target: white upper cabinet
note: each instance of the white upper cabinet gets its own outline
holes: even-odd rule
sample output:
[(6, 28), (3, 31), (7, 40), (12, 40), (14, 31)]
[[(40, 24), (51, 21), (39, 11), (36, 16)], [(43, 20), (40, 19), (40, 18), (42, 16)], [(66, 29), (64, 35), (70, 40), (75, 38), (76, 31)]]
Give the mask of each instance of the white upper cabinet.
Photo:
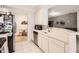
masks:
[(35, 14), (35, 24), (46, 25), (48, 25), (48, 9), (43, 7), (39, 7), (41, 8), (38, 8)]

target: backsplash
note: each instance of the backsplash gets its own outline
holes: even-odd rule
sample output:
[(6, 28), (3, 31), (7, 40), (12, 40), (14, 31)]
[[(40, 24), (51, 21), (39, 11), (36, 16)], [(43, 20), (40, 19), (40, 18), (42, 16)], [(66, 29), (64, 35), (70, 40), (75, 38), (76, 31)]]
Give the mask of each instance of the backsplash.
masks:
[(77, 13), (71, 13), (67, 14), (60, 16), (49, 18), (49, 21), (53, 21), (53, 27), (57, 27), (66, 28), (76, 28), (77, 26)]

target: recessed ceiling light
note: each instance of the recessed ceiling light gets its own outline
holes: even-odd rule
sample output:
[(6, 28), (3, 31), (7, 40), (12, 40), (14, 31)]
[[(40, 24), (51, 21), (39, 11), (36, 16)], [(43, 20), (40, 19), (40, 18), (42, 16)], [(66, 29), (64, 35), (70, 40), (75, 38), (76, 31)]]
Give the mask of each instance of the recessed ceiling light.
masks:
[(60, 12), (56, 12), (54, 11), (48, 14), (51, 16), (57, 16), (62, 14)]

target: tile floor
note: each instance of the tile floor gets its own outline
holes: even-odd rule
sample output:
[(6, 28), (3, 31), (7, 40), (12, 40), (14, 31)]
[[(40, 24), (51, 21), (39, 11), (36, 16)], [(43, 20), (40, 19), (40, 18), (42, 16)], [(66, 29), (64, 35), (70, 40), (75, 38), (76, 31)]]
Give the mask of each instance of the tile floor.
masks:
[(19, 35), (21, 36), (17, 35), (15, 37), (16, 41), (15, 39), (16, 44), (18, 42), (27, 41), (27, 36), (23, 36)]
[(25, 42), (27, 41), (23, 41), (23, 42), (16, 43), (15, 46), (15, 53), (42, 53), (42, 51), (31, 41)]

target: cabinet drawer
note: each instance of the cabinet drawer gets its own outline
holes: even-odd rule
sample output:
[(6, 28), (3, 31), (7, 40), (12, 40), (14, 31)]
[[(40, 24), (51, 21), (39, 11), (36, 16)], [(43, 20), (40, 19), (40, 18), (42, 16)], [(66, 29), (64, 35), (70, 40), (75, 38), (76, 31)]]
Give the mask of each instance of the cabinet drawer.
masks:
[(49, 38), (45, 36), (46, 35), (40, 34), (41, 37), (47, 39)]
[(64, 53), (65, 52), (64, 45), (65, 44), (61, 45), (62, 43), (58, 41), (57, 41), (54, 39), (50, 39), (49, 42), (49, 53)]
[(51, 39), (50, 40), (54, 41), (52, 42), (62, 47), (64, 47), (64, 43), (56, 39), (53, 38)]

